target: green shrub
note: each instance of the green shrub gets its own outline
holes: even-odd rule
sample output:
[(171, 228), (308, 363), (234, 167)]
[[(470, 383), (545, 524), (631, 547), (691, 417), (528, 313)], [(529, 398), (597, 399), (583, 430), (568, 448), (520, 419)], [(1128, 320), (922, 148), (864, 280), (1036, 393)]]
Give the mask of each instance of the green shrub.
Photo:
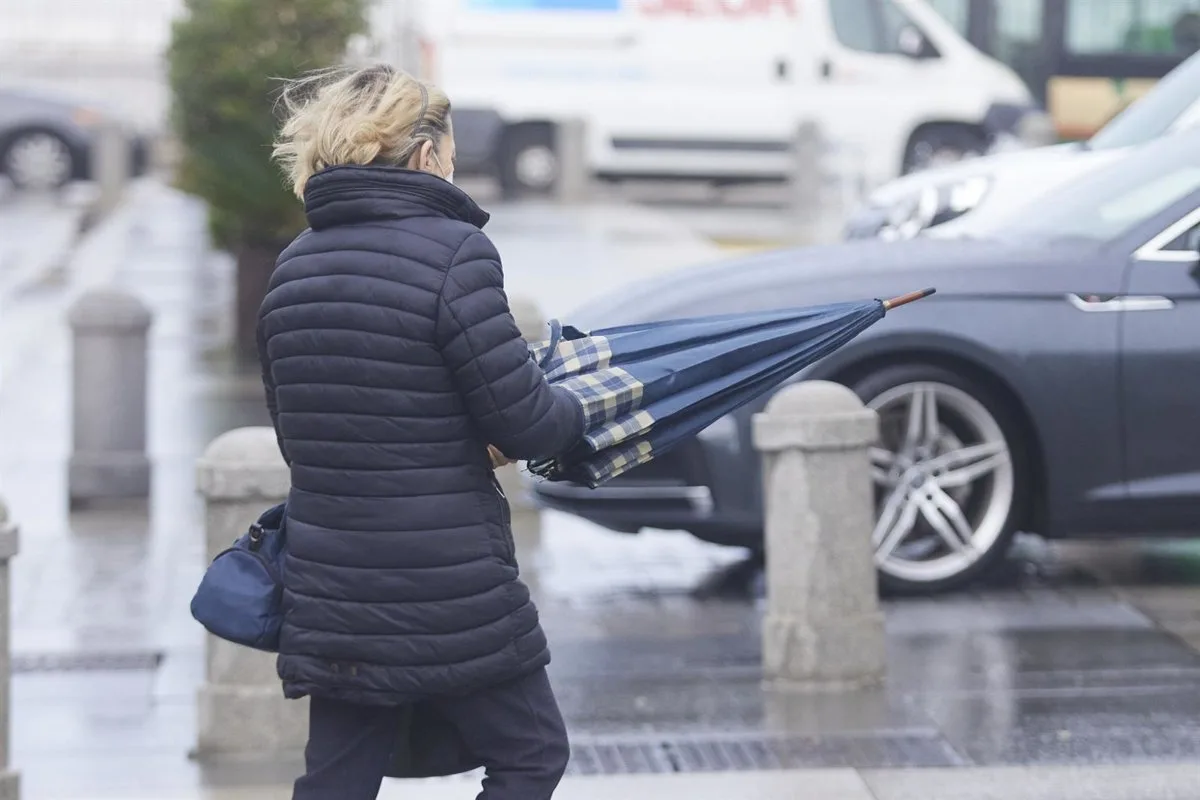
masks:
[(176, 22), (168, 55), (173, 124), (182, 149), (178, 180), (179, 188), (207, 200), (215, 244), (235, 252), (278, 249), (304, 227), (302, 210), (269, 157), (278, 123), (275, 107), (281, 78), (293, 78), (311, 70), (334, 66), (342, 61), (350, 38), (366, 31), (367, 0), (186, 0), (186, 14)]

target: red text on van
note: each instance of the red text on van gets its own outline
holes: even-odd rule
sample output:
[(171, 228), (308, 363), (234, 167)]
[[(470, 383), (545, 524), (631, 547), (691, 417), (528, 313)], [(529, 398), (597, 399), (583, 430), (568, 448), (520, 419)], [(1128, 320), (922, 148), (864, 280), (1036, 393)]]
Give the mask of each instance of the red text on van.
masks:
[(730, 17), (767, 16), (777, 12), (788, 16), (798, 16), (798, 0), (640, 0), (640, 9), (642, 13), (652, 16), (675, 15), (695, 17), (712, 17), (717, 16)]

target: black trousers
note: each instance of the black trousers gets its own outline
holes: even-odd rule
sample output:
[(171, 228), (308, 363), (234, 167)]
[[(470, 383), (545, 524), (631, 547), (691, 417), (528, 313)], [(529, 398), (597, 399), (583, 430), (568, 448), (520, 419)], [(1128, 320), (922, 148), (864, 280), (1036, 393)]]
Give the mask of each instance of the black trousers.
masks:
[[(565, 770), (570, 752), (565, 727), (545, 670), (541, 670), (527, 677), (468, 696), (436, 699), (436, 711), (456, 728), (464, 744), (487, 769), (482, 792), (476, 800), (550, 800)], [(397, 728), (396, 708), (359, 706), (315, 697), (311, 698), (309, 738), (305, 753), (306, 774), (295, 782), (293, 800), (375, 800), (392, 757)]]

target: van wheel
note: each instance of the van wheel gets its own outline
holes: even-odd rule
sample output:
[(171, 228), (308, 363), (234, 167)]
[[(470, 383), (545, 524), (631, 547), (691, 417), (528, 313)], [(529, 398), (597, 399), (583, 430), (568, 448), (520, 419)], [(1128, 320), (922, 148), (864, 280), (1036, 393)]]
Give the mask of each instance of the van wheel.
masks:
[(506, 198), (525, 197), (545, 197), (553, 192), (559, 173), (559, 163), (553, 127), (547, 124), (528, 124), (508, 128), (503, 135), (500, 148), (499, 175), (502, 193)]
[(917, 130), (912, 137), (906, 150), (903, 166), (903, 174), (907, 174), (954, 163), (971, 158), (980, 157), (986, 152), (987, 144), (985, 137), (979, 132), (966, 125), (955, 125), (948, 124), (926, 126)]

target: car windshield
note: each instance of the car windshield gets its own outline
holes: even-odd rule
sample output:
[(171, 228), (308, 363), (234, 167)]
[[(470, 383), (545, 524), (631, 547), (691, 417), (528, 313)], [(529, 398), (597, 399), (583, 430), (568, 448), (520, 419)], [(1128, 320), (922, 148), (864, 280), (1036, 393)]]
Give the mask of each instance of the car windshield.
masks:
[(1087, 142), (1088, 149), (1109, 149), (1139, 145), (1164, 135), (1178, 123), (1193, 127), (1200, 119), (1200, 53), (1196, 53), (1161, 80), (1150, 92), (1121, 112)]
[(1100, 243), (1114, 240), (1200, 188), (1200, 131), (1167, 137), (1131, 152), (1111, 165), (1086, 175), (1007, 213), (996, 215), (969, 215), (930, 230), (929, 234), (941, 238), (1013, 238), (1047, 240), (1083, 239)]

